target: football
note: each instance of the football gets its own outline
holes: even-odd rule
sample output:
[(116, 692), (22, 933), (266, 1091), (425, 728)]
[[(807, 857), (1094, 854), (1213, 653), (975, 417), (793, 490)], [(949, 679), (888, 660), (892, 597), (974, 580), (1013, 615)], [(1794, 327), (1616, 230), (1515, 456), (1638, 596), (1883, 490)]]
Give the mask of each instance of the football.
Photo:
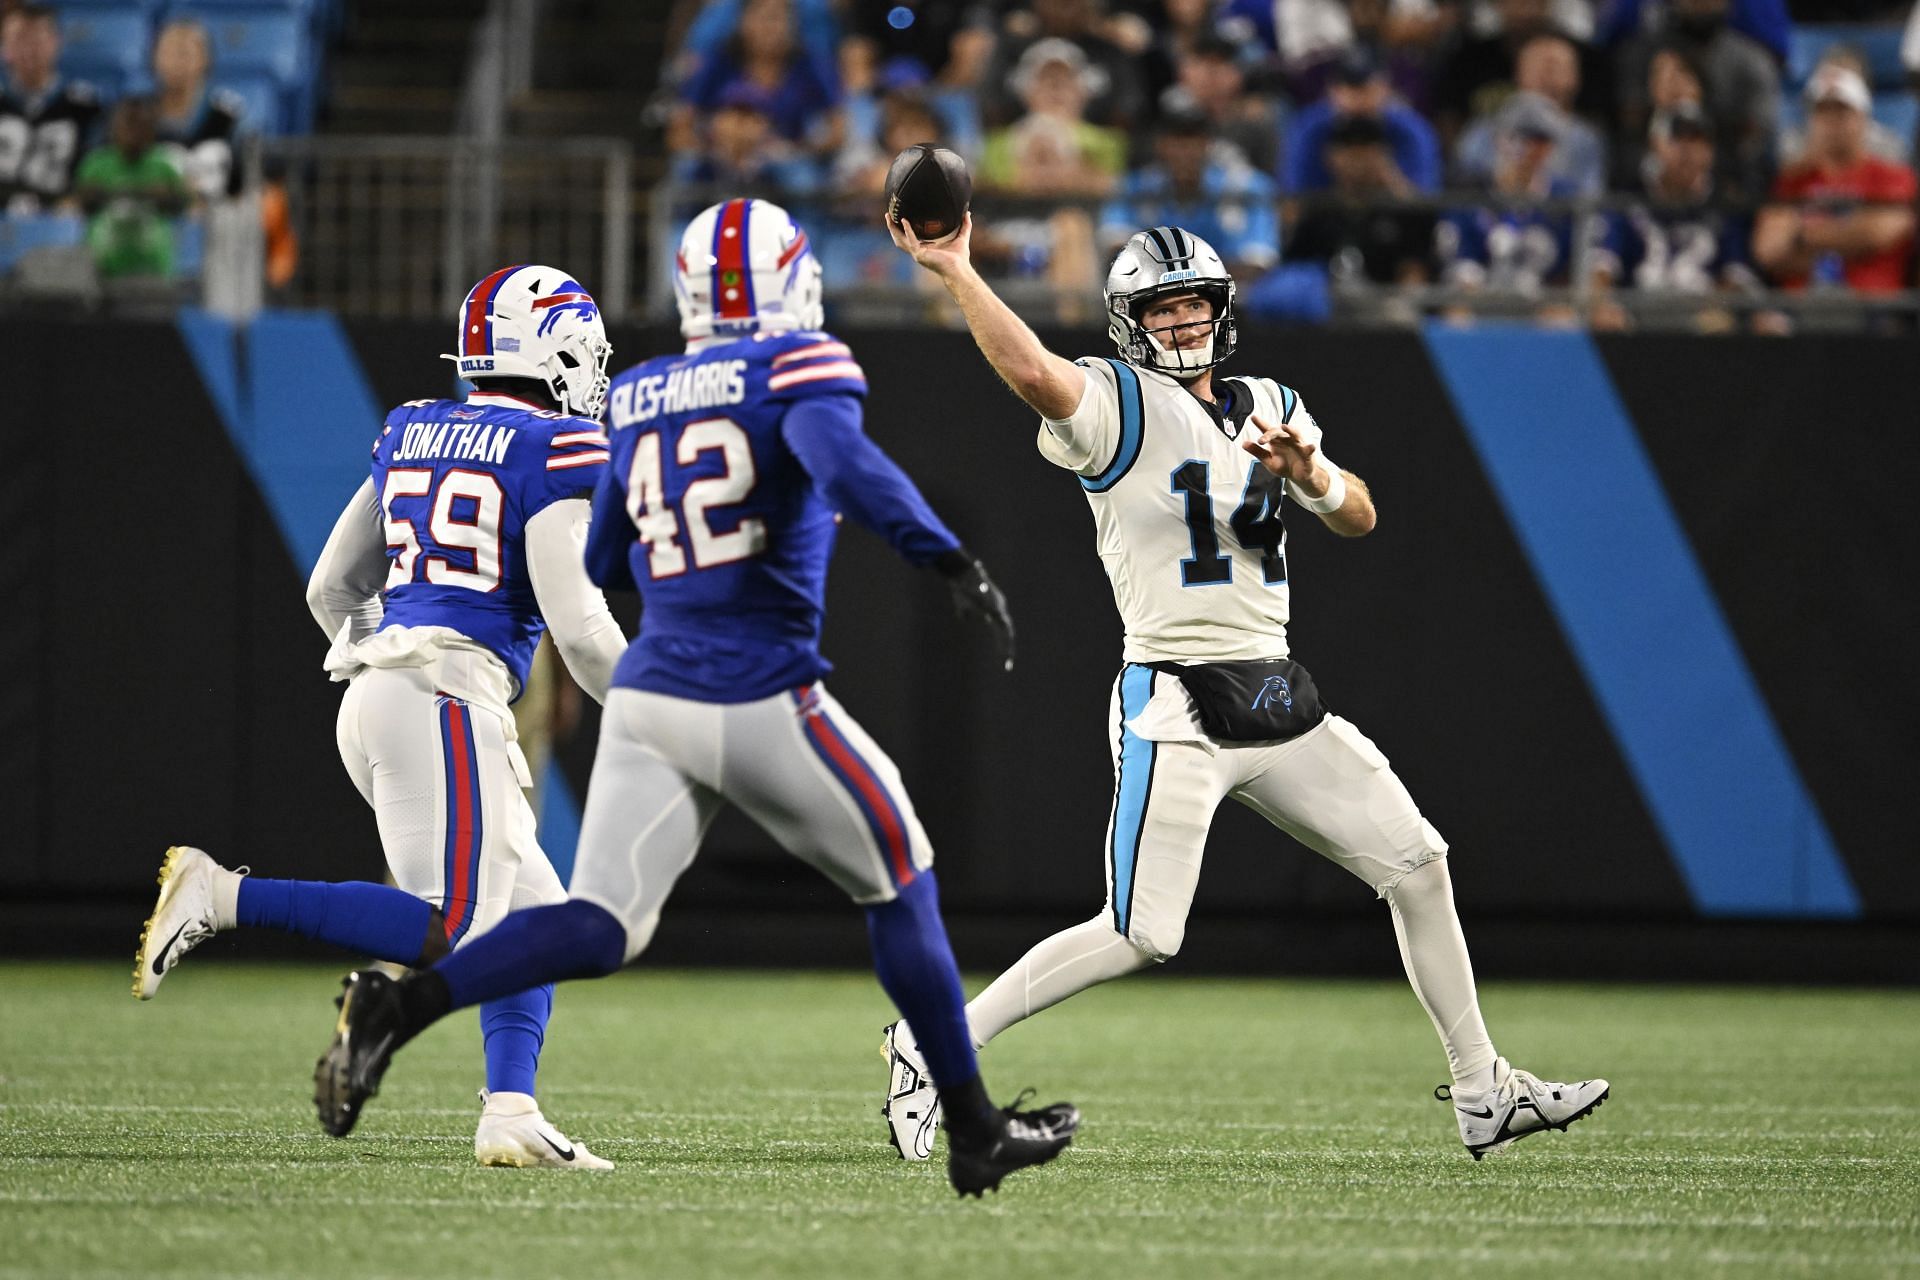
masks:
[(889, 224), (904, 220), (921, 240), (939, 240), (957, 231), (970, 205), (971, 177), (964, 160), (953, 151), (924, 142), (905, 149), (896, 156), (889, 169), (885, 185), (886, 215)]

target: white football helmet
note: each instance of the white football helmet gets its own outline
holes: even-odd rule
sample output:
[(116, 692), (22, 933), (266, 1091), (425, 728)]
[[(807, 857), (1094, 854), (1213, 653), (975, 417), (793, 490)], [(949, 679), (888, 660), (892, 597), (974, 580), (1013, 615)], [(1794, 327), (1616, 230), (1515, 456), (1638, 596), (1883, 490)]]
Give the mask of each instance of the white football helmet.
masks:
[[(1203, 240), (1179, 228), (1163, 226), (1135, 233), (1122, 247), (1111, 266), (1103, 291), (1109, 315), (1109, 336), (1127, 362), (1186, 380), (1230, 358), (1238, 342), (1234, 313), (1235, 284), (1218, 253)], [(1168, 348), (1142, 326), (1138, 318), (1151, 300), (1183, 293), (1197, 293), (1213, 301), (1213, 330), (1207, 345), (1191, 351)]]
[(711, 337), (819, 329), (823, 323), (821, 267), (810, 249), (807, 236), (784, 208), (762, 199), (733, 199), (702, 210), (684, 230), (676, 257), (674, 283), (683, 336), (690, 342)]
[(606, 370), (611, 350), (596, 301), (566, 272), (546, 266), (524, 265), (495, 270), (473, 287), (460, 307), (456, 352), (442, 357), (455, 361), (461, 378), (478, 384), (492, 378), (529, 378), (544, 384), (565, 413), (598, 419), (610, 381)]

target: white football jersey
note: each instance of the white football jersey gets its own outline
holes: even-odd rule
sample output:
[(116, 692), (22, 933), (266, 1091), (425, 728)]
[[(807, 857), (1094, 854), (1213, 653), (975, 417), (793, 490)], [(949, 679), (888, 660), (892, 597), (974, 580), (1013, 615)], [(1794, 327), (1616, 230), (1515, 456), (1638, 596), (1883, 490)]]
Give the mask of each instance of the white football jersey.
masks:
[(1321, 433), (1295, 392), (1266, 378), (1214, 379), (1222, 415), (1219, 419), (1172, 377), (1113, 359), (1089, 358), (1076, 361), (1086, 372), (1086, 389), (1071, 418), (1042, 421), (1038, 442), (1043, 457), (1077, 474), (1095, 515), (1098, 546), (1126, 632), (1124, 658), (1131, 662), (1205, 662), (1285, 657), (1289, 604), (1283, 510), (1286, 486), (1241, 448), (1242, 441), (1259, 437), (1251, 416), (1301, 429), (1317, 444)]

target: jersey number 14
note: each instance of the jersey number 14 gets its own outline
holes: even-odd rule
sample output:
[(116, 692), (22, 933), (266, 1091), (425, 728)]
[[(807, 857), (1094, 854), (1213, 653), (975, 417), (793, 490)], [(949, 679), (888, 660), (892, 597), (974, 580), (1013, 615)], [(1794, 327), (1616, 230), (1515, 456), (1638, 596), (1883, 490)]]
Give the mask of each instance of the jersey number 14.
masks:
[[(1184, 499), (1184, 517), (1190, 536), (1191, 556), (1181, 562), (1182, 586), (1223, 585), (1232, 581), (1233, 559), (1222, 553), (1210, 494), (1210, 464), (1206, 460), (1189, 459), (1171, 473), (1171, 490)], [(1282, 512), (1283, 482), (1255, 462), (1251, 467), (1240, 501), (1228, 523), (1243, 548), (1260, 552), (1264, 584), (1275, 585), (1286, 582), (1285, 540), (1286, 532)]]

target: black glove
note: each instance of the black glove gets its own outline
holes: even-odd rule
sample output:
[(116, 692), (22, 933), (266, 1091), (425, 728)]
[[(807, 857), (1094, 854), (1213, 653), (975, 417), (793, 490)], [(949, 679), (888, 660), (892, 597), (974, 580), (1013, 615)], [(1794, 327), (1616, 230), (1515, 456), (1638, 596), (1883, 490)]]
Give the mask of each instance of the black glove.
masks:
[(946, 580), (953, 599), (956, 615), (978, 617), (991, 631), (1006, 671), (1011, 671), (1014, 665), (1015, 631), (1005, 596), (989, 576), (983, 564), (963, 547), (941, 554), (932, 565)]

